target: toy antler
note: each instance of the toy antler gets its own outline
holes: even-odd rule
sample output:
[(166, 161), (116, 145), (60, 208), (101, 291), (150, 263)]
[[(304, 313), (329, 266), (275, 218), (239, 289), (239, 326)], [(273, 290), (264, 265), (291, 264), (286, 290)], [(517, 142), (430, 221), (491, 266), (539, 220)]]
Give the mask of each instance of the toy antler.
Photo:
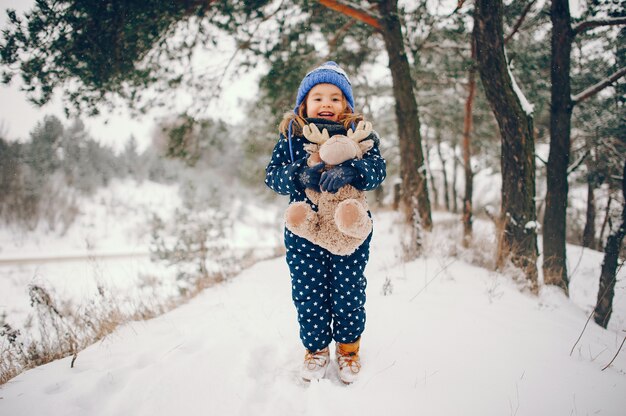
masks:
[(360, 121), (357, 126), (355, 130), (349, 129), (347, 132), (347, 137), (357, 143), (364, 139), (370, 135), (372, 131), (372, 124), (369, 122)]
[(322, 144), (329, 139), (329, 134), (326, 128), (321, 133), (318, 128), (313, 122), (309, 124), (304, 126), (303, 129), (303, 134), (310, 142), (318, 144)]

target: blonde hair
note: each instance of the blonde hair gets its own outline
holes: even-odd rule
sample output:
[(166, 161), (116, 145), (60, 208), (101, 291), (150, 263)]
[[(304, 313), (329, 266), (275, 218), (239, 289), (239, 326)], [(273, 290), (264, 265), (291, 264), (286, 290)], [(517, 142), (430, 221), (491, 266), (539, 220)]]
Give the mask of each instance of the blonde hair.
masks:
[[(292, 135), (301, 135), (303, 126), (307, 124), (306, 120), (306, 96), (298, 110), (298, 114), (295, 114), (292, 110), (285, 113), (282, 120), (279, 125), (279, 131), (283, 136), (287, 137), (290, 122), (293, 120), (292, 131)], [(354, 123), (355, 124), (365, 119), (362, 114), (360, 114), (351, 112), (346, 100), (342, 93), (342, 98), (344, 105), (344, 111), (339, 115), (338, 119), (344, 126), (346, 130)]]

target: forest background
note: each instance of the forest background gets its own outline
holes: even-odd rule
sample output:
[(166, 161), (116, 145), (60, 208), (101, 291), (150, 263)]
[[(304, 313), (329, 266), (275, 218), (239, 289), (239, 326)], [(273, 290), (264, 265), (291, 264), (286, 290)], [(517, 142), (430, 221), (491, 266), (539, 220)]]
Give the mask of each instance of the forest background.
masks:
[[(277, 138), (276, 125), (293, 104), (298, 84), (306, 71), (329, 59), (339, 62), (351, 75), (357, 106), (380, 132), (389, 178), (370, 198), (375, 207), (402, 211), (411, 232), (404, 250), (406, 259), (415, 258), (432, 228), (431, 211), (444, 210), (461, 215), (466, 228), (458, 240), (471, 245), (473, 217), (488, 218), (495, 222), (499, 242), (493, 266), (501, 269), (512, 260), (514, 277), (527, 281), (531, 291), (546, 283), (561, 287), (567, 294), (568, 272), (563, 266), (565, 241), (608, 252), (605, 264), (615, 263), (597, 297), (604, 310), (595, 320), (605, 326), (610, 316), (610, 295), (622, 259), (625, 135), (624, 98), (624, 2), (603, 1), (576, 2), (576, 17), (564, 12), (567, 1), (532, 1), (462, 2), (445, 7), (436, 2), (371, 2), (360, 6), (340, 1), (187, 2), (121, 5), (117, 2), (39, 1), (27, 17), (9, 12), (0, 50), (3, 80), (8, 84), (20, 76), (22, 87), (33, 104), (44, 105), (60, 93), (67, 121), (55, 116), (44, 117), (31, 131), (29, 137), (11, 138), (0, 129), (0, 219), (4, 226), (29, 232), (43, 226), (62, 235), (77, 217), (77, 196), (91, 195), (117, 178), (179, 184), (185, 203), (174, 230), (154, 221), (154, 251), (159, 257), (195, 265), (184, 272), (187, 280), (207, 279), (211, 273), (207, 266), (209, 230), (224, 230), (225, 218), (188, 219), (203, 205), (224, 212), (244, 197), (271, 204), (276, 198), (260, 185), (268, 159)], [(114, 150), (95, 139), (81, 120), (121, 108), (131, 119), (159, 110), (162, 115), (148, 135), (150, 144), (141, 147), (132, 135), (105, 139), (125, 143)], [(213, 117), (232, 80), (254, 73), (258, 76), (258, 93), (229, 107), (229, 115)], [(559, 16), (567, 21), (567, 89), (555, 93), (558, 44), (553, 39)], [(557, 99), (565, 94), (571, 123), (564, 141), (557, 142), (555, 132), (567, 129), (555, 127)], [(539, 241), (563, 234), (562, 241), (551, 242), (557, 261), (541, 273)], [(507, 119), (521, 120), (528, 130), (511, 138), (533, 146), (519, 150), (506, 141)], [(502, 105), (488, 93), (491, 80), (500, 80), (514, 103)], [(485, 48), (505, 53), (505, 69), (486, 59)], [(489, 184), (490, 198), (472, 196), (474, 179)], [(481, 36), (477, 28), (489, 28), (492, 21), (499, 25), (499, 36)], [(546, 224), (544, 218), (548, 204), (554, 205), (557, 219)], [(520, 169), (503, 169), (510, 155)], [(543, 232), (556, 223), (563, 224), (562, 230)], [(215, 257), (226, 268), (234, 260)], [(528, 202), (524, 207), (513, 206), (517, 200)], [(217, 61), (206, 58), (217, 55), (226, 58)], [(198, 253), (190, 259), (180, 252)], [(225, 54), (224, 42), (233, 47)], [(189, 223), (199, 226), (190, 232)]]

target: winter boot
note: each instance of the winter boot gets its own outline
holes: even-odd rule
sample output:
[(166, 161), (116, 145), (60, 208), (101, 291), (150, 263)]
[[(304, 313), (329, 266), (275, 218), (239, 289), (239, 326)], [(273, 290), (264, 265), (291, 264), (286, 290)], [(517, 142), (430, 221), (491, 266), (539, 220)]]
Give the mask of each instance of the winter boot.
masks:
[(304, 362), (301, 371), (301, 376), (303, 380), (309, 382), (312, 380), (318, 380), (323, 378), (326, 372), (330, 359), (329, 348), (328, 347), (316, 352), (306, 351)]
[(337, 360), (339, 368), (339, 375), (341, 380), (346, 384), (350, 384), (357, 380), (359, 372), (361, 368), (359, 353), (360, 337), (358, 340), (352, 343), (348, 344), (337, 343), (336, 350)]

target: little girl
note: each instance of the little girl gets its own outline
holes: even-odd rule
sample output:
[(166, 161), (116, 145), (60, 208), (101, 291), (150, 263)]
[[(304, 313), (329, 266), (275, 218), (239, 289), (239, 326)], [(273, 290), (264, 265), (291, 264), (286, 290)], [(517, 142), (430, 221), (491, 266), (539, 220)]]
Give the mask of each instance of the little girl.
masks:
[[(297, 309), (301, 340), (306, 350), (301, 376), (306, 381), (323, 378), (330, 360), (329, 345), (335, 339), (340, 379), (347, 384), (356, 381), (360, 369), (359, 348), (360, 338), (365, 326), (365, 297), (366, 279), (363, 273), (368, 260), (371, 235), (352, 254), (345, 256), (336, 255), (285, 229), (284, 236), (287, 261), (292, 279), (292, 298)], [(295, 110), (286, 114), (279, 127), (280, 138), (273, 151), (272, 158), (266, 169), (265, 183), (277, 193), (290, 196), (290, 202), (306, 201), (316, 212), (317, 208), (306, 196), (305, 189), (334, 193), (343, 186), (349, 184), (360, 190), (372, 190), (379, 186), (386, 177), (386, 164), (379, 152), (379, 137), (374, 131), (367, 139), (374, 140), (374, 145), (361, 159), (348, 161), (324, 171), (323, 162), (309, 168), (303, 145), (310, 143), (302, 134), (303, 125), (314, 122), (321, 132), (326, 128), (330, 136), (345, 133), (364, 117), (354, 113), (354, 101), (351, 84), (347, 75), (335, 62), (329, 61), (308, 73), (301, 82), (297, 95)]]

